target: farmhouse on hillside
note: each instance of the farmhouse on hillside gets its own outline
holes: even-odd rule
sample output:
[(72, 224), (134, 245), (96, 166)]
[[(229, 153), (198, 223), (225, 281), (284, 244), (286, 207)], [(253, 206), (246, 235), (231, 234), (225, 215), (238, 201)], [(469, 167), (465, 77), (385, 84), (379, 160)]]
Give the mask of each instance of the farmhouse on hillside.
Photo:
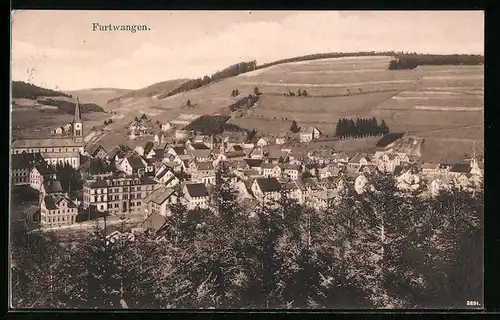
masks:
[(304, 128), (304, 130), (301, 130), (300, 135), (300, 142), (309, 142), (317, 139), (321, 137), (322, 133), (315, 127), (306, 127), (308, 128)]

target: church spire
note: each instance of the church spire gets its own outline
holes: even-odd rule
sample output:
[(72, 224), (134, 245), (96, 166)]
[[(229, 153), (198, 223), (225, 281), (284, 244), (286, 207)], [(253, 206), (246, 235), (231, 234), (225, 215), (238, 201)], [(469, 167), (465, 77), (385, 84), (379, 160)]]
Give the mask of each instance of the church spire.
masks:
[(75, 106), (75, 110), (74, 121), (76, 122), (80, 122), (81, 120), (80, 112), (80, 108), (79, 99), (77, 95), (77, 101)]

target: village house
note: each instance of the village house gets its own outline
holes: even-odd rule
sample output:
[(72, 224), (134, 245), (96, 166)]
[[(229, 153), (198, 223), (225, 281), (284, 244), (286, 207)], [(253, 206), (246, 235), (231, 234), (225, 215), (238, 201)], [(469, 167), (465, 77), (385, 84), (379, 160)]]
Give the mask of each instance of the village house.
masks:
[(351, 169), (355, 169), (355, 170), (359, 169), (360, 166), (371, 164), (371, 158), (369, 154), (365, 153), (358, 153), (352, 157), (349, 161), (348, 166)]
[(173, 187), (179, 184), (180, 182), (179, 178), (176, 176), (172, 169), (169, 168), (165, 166), (157, 171), (154, 180), (163, 185), (167, 187)]
[(285, 132), (281, 132), (276, 136), (276, 140), (275, 143), (279, 145), (281, 145), (285, 144), (288, 140), (288, 134)]
[(90, 157), (94, 158), (105, 159), (106, 157), (107, 152), (102, 145), (93, 145), (87, 152)]
[(128, 175), (130, 176), (138, 173), (145, 170), (147, 165), (147, 162), (139, 156), (137, 155), (133, 155), (126, 158), (121, 162), (119, 167), (116, 169), (118, 169), (124, 172)]
[(213, 164), (209, 161), (205, 161), (201, 162), (193, 161), (191, 164), (191, 180), (196, 183), (210, 184), (214, 185), (216, 179), (215, 174), (215, 170)]
[(45, 195), (41, 204), (41, 208), (40, 212), (41, 216), (41, 223), (42, 227), (59, 227), (74, 224), (76, 221), (76, 217), (78, 214), (78, 209), (76, 204), (70, 199), (65, 195)]
[(270, 145), (269, 139), (264, 137), (262, 137), (257, 140), (256, 145), (258, 147), (263, 147), (268, 145), (269, 143)]
[(276, 178), (258, 178), (254, 180), (251, 188), (252, 192), (257, 200), (261, 201), (275, 200), (279, 200), (280, 196), (280, 193), (282, 189), (281, 185)]
[(263, 160), (259, 159), (256, 159), (246, 158), (239, 162), (238, 168), (242, 170), (254, 170), (258, 172), (260, 174), (262, 170), (261, 165), (262, 167)]
[(57, 179), (57, 173), (53, 167), (48, 166), (44, 163), (38, 164), (32, 167), (32, 168), (29, 172), (29, 183), (30, 187), (39, 191), (42, 190), (43, 185), (44, 181), (55, 180)]
[(322, 133), (317, 128), (313, 127), (306, 127), (308, 128), (304, 128), (304, 130), (301, 130), (300, 135), (300, 142), (305, 143), (315, 140), (321, 137)]
[(282, 191), (286, 193), (289, 198), (294, 200), (301, 204), (303, 203), (302, 193), (300, 188), (297, 184), (296, 182), (287, 182), (282, 184)]
[(193, 210), (197, 208), (204, 209), (209, 208), (210, 202), (210, 198), (209, 193), (204, 183), (189, 183), (184, 186), (183, 190), (183, 194), (187, 202), (187, 210)]
[(61, 182), (57, 179), (45, 179), (42, 184), (41, 187), (39, 195), (42, 197), (48, 195), (64, 195), (64, 191), (62, 187)]
[(161, 130), (162, 132), (166, 132), (172, 128), (172, 125), (168, 122), (161, 124)]
[(306, 203), (309, 201), (312, 195), (320, 190), (321, 190), (321, 188), (318, 184), (318, 180), (313, 178), (304, 178), (306, 179), (301, 179), (296, 181), (297, 184), (301, 191), (302, 197), (303, 202)]
[(177, 203), (178, 197), (175, 193), (174, 189), (164, 186), (162, 186), (152, 192), (145, 197), (142, 202), (142, 207), (146, 217), (153, 214), (153, 215), (157, 214), (166, 217), (171, 215), (170, 205)]
[(281, 167), (282, 175), (284, 175), (288, 176), (291, 180), (296, 180), (300, 178), (301, 172), (301, 167), (300, 165), (288, 164), (283, 164), (279, 167)]
[(281, 168), (279, 164), (273, 163), (263, 163), (262, 162), (261, 167), (262, 176), (266, 178), (275, 177), (273, 178), (278, 178), (282, 176), (282, 172)]

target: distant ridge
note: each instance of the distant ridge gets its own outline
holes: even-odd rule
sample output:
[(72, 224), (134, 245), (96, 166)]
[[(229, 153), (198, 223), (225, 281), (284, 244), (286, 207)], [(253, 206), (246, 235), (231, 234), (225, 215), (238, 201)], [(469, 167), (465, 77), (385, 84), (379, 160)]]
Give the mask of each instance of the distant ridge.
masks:
[(21, 81), (12, 81), (12, 98), (18, 98), (35, 99), (40, 96), (51, 97), (72, 97), (71, 95), (58, 91), (44, 88), (28, 83)]

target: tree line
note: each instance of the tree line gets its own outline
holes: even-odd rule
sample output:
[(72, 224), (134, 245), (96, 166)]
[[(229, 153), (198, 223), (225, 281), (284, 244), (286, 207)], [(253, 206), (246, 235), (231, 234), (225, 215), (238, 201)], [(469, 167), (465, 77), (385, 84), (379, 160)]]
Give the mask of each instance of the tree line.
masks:
[(296, 93), (292, 91), (287, 92), (289, 93), (284, 93), (284, 96), (288, 96), (290, 97), (295, 96), (299, 96), (307, 97), (309, 95), (307, 91), (305, 90), (298, 89), (297, 93)]
[[(68, 101), (60, 100), (56, 100), (50, 98), (46, 99), (36, 99), (39, 104), (55, 106), (61, 111), (65, 113), (73, 115), (75, 113), (75, 109), (76, 103)], [(102, 112), (106, 112), (103, 108), (98, 105), (94, 103), (80, 103), (80, 109), (81, 113)]]
[(237, 64), (232, 65), (227, 68), (222, 70), (215, 73), (210, 76), (207, 75), (202, 78), (192, 79), (185, 82), (173, 90), (167, 93), (158, 96), (159, 99), (161, 99), (174, 95), (178, 93), (184, 92), (196, 89), (211, 83), (215, 82), (247, 72), (255, 70), (257, 61), (253, 60), (248, 62), (241, 62)]
[(229, 106), (229, 109), (233, 112), (238, 110), (242, 108), (250, 108), (259, 100), (259, 96), (257, 95), (249, 94), (249, 95), (240, 99), (234, 103)]
[(275, 203), (256, 207), (253, 218), (238, 199), (226, 169), (219, 169), (217, 173), (211, 210), (189, 210), (180, 202), (170, 207), (172, 213), (162, 233), (158, 234), (151, 231), (136, 235), (134, 241), (124, 236), (113, 243), (108, 242), (102, 229), (98, 228), (84, 240), (64, 241), (54, 234), (12, 232), (11, 252), (15, 265), (12, 269), (12, 303), (14, 308), (121, 308), (124, 304), (133, 309), (161, 308), (225, 309), (310, 308), (326, 309), (357, 308), (464, 308), (467, 300), (482, 300), (482, 258), (483, 224), (483, 192), (473, 194), (455, 189), (435, 198), (421, 197), (422, 188), (404, 196), (397, 190), (391, 176), (377, 176), (372, 182), (375, 188), (362, 196), (354, 196), (350, 193), (339, 194), (340, 201), (330, 201), (325, 209), (320, 211), (299, 204), (285, 195)]
[(12, 98), (18, 98), (35, 99), (42, 96), (51, 97), (71, 97), (71, 95), (58, 91), (44, 88), (28, 83), (21, 81), (12, 81)]
[(357, 118), (355, 122), (353, 119), (342, 118), (338, 120), (335, 132), (335, 137), (354, 137), (373, 136), (382, 135), (386, 134), (390, 132), (389, 128), (383, 119), (380, 124), (374, 116), (373, 118)]

